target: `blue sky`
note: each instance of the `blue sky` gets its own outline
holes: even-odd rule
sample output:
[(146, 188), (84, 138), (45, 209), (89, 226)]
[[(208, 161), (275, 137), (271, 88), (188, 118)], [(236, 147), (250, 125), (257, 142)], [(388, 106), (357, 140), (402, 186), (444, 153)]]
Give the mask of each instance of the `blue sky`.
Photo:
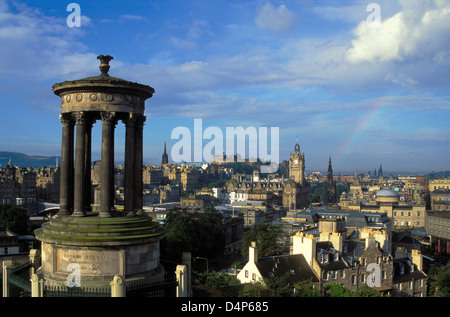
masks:
[[(91, 76), (99, 74), (97, 54), (112, 55), (110, 75), (153, 86), (157, 92), (146, 104), (147, 121), (144, 132), (144, 158), (146, 162), (159, 164), (165, 140), (169, 148), (179, 140), (171, 140), (171, 132), (181, 125), (193, 130), (194, 118), (203, 119), (203, 128), (210, 127), (280, 127), (279, 157), (287, 160), (298, 135), (301, 149), (305, 154), (307, 170), (326, 170), (330, 154), (335, 172), (372, 171), (382, 163), (384, 171), (422, 172), (448, 170), (450, 153), (450, 41), (450, 2), (446, 0), (337, 1), (332, 0), (242, 1), (227, 0), (105, 1), (77, 1), (81, 10), (81, 27), (68, 27), (66, 20), (70, 13), (66, 9), (70, 1), (0, 1), (0, 150), (23, 152), (30, 155), (60, 155), (61, 125), (59, 120), (60, 100), (51, 90), (53, 83)], [(380, 9), (380, 24), (375, 26), (367, 23), (369, 3), (377, 3)], [(123, 125), (119, 124), (116, 130), (116, 160), (123, 156)], [(94, 125), (93, 158), (99, 159), (100, 124)]]

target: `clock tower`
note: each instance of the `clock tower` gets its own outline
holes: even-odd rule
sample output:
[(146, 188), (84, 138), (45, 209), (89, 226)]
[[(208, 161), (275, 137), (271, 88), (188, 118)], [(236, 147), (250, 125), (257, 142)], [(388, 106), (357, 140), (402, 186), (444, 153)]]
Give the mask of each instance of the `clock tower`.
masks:
[(283, 197), (283, 207), (287, 208), (291, 211), (300, 210), (308, 207), (309, 203), (308, 197), (309, 191), (309, 185), (306, 180), (305, 175), (305, 156), (300, 151), (300, 147), (298, 143), (298, 137), (297, 142), (294, 149), (294, 153), (290, 153), (289, 168), (289, 179), (284, 182)]
[(305, 155), (300, 152), (300, 147), (298, 143), (298, 139), (297, 137), (297, 142), (295, 146), (294, 153), (291, 153), (289, 163), (289, 177), (294, 180), (297, 184), (304, 185), (305, 181), (305, 173), (304, 175), (305, 167), (305, 160), (304, 156)]

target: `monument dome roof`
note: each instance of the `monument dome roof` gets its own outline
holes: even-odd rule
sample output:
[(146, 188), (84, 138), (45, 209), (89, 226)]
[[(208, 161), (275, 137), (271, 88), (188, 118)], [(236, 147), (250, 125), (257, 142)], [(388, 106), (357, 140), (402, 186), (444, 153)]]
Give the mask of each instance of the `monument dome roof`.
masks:
[(108, 55), (100, 55), (96, 58), (101, 61), (100, 67), (101, 73), (97, 76), (93, 76), (76, 80), (72, 80), (54, 84), (52, 88), (55, 94), (59, 96), (64, 92), (76, 90), (93, 90), (101, 88), (105, 89), (112, 88), (116, 90), (121, 89), (132, 90), (136, 93), (141, 94), (149, 98), (152, 96), (155, 91), (152, 87), (123, 79), (111, 76), (108, 74), (110, 66), (109, 62), (114, 58)]
[(400, 197), (399, 193), (392, 189), (386, 188), (384, 188), (377, 192), (377, 197)]

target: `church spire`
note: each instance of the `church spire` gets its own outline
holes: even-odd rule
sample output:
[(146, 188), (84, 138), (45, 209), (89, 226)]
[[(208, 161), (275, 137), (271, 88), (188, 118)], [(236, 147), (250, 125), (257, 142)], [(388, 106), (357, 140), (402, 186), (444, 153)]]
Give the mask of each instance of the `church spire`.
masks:
[(332, 174), (332, 165), (331, 154), (329, 158), (328, 173), (330, 173), (331, 172)]
[(166, 149), (166, 142), (164, 142), (164, 152), (162, 156), (162, 161), (161, 165), (168, 164), (168, 155)]

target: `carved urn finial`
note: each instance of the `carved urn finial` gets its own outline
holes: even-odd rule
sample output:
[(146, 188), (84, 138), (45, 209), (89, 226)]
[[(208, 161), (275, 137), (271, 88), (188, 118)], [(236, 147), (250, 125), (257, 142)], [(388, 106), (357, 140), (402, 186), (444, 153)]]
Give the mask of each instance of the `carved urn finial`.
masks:
[(101, 63), (99, 67), (101, 71), (101, 75), (109, 76), (108, 73), (108, 72), (110, 68), (109, 62), (113, 59), (113, 57), (109, 55), (103, 56), (105, 55), (100, 55), (96, 57), (101, 61)]

